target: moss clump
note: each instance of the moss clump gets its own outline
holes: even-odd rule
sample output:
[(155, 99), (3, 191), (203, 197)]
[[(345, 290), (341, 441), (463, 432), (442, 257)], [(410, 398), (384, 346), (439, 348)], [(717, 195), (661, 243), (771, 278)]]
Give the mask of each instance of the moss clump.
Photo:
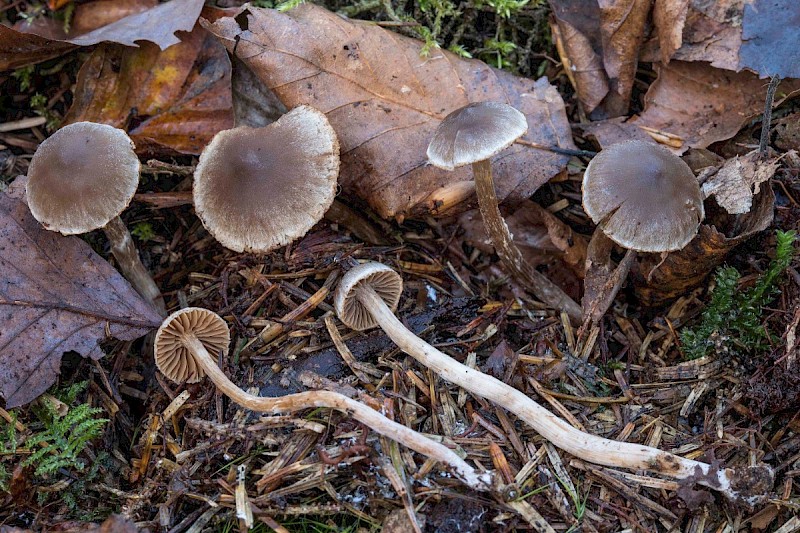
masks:
[(707, 355), (713, 350), (723, 350), (746, 354), (757, 353), (766, 350), (772, 337), (761, 320), (763, 309), (773, 298), (778, 291), (777, 286), (778, 279), (786, 270), (795, 254), (794, 242), (797, 234), (793, 231), (784, 232), (779, 230), (776, 235), (777, 239), (776, 256), (765, 272), (760, 275), (753, 286), (741, 292), (737, 287), (741, 275), (734, 267), (725, 267), (718, 270), (715, 279), (715, 284), (708, 307), (704, 310), (699, 324), (694, 328), (685, 328), (681, 334), (683, 352), (688, 359), (696, 359)]

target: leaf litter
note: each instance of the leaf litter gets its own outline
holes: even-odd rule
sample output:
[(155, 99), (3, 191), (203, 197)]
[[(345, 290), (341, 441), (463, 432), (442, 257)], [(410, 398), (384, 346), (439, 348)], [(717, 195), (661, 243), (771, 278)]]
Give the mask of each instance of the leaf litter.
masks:
[[(366, 192), (347, 188), (341, 199), (383, 231), (383, 243), (369, 246), (340, 224), (323, 222), (302, 241), (261, 259), (230, 253), (214, 244), (186, 207), (137, 212), (138, 219), (153, 220), (157, 235), (147, 246), (160, 263), (160, 282), (179, 289), (169, 295), (173, 305), (199, 305), (220, 311), (232, 327), (235, 347), (241, 347), (263, 331), (271, 331), (268, 342), (223, 364), (236, 383), (272, 394), (315, 387), (345, 391), (415, 427), (419, 427), (518, 484), (524, 497), (502, 501), (464, 494), (458, 484), (412, 454), (370, 434), (338, 413), (314, 413), (311, 418), (254, 417), (229, 405), (206, 384), (177, 388), (152, 375), (152, 362), (139, 345), (115, 344), (112, 373), (95, 366), (90, 397), (115, 414), (113, 445), (118, 476), (109, 493), (142, 528), (186, 528), (231, 522), (247, 502), (255, 518), (278, 530), (310, 515), (334, 525), (343, 514), (372, 526), (389, 516), (442, 528), (456, 517), (460, 526), (478, 530), (488, 517), (507, 528), (614, 530), (635, 527), (651, 530), (724, 528), (730, 520), (789, 531), (793, 529), (791, 471), (778, 473), (777, 506), (733, 509), (670, 480), (589, 465), (556, 450), (509, 415), (445, 383), (392, 348), (382, 334), (355, 335), (331, 320), (329, 304), (315, 299), (338, 268), (334, 258), (387, 259), (409, 281), (400, 313), (420, 334), (469, 366), (495, 362), (504, 380), (546, 402), (569, 422), (599, 435), (646, 444), (694, 458), (712, 449), (724, 464), (793, 464), (796, 421), (781, 398), (793, 398), (793, 374), (780, 364), (788, 350), (779, 345), (765, 362), (719, 353), (698, 361), (683, 361), (675, 332), (699, 312), (706, 297), (695, 288), (727, 256), (743, 271), (757, 271), (769, 246), (747, 244), (731, 257), (728, 252), (771, 223), (775, 204), (778, 224), (798, 219), (795, 158), (787, 156), (757, 191), (738, 171), (732, 190), (753, 192), (750, 212), (731, 214), (710, 199), (709, 219), (685, 253), (639, 258), (628, 289), (594, 329), (577, 332), (506, 280), (490, 250), (481, 244), (477, 228), (466, 234), (456, 219), (419, 202), (416, 213), (440, 217), (385, 223), (375, 216), (365, 202), (386, 217)], [(749, 131), (747, 120), (763, 111), (763, 92), (737, 114), (723, 101), (728, 97), (697, 88), (687, 100), (704, 97), (711, 108), (697, 119), (667, 105), (643, 127), (625, 117), (580, 126), (584, 134), (605, 124), (621, 139), (644, 135), (656, 142), (675, 142), (677, 150), (727, 141), (725, 154)], [(529, 257), (548, 262), (549, 272), (570, 271), (581, 262), (569, 260), (573, 237), (584, 241), (592, 228), (580, 208), (581, 156), (532, 197), (542, 205), (559, 205), (554, 226), (543, 227), (529, 201), (509, 204), (517, 231), (531, 245)], [(191, 168), (158, 163), (145, 170), (144, 190), (181, 192)], [(799, 291), (790, 279), (765, 324), (787, 328)], [(699, 80), (719, 80), (721, 75), (709, 65), (689, 63)], [(357, 358), (339, 361), (331, 326)], [(694, 1), (687, 8), (683, 44), (671, 35), (679, 51), (694, 26)], [(724, 127), (695, 134), (692, 128), (719, 120), (729, 121)], [(262, 75), (255, 57), (239, 57), (256, 76)], [(37, 141), (23, 129), (1, 139)], [(707, 158), (699, 166), (729, 167), (735, 163)], [(231, 458), (246, 465), (243, 476), (229, 464)], [(744, 373), (773, 378), (784, 390)], [(282, 103), (292, 108), (292, 91), (286, 88)], [(580, 291), (579, 273), (568, 272), (572, 284)], [(730, 78), (733, 91), (749, 74)], [(166, 126), (182, 115), (163, 115)], [(679, 83), (664, 102), (677, 98)], [(577, 121), (579, 113), (568, 107), (568, 116)], [(391, 457), (397, 476), (382, 457)], [(359, 55), (370, 50), (359, 40)], [(684, 68), (676, 57), (667, 65)], [(424, 496), (429, 503), (413, 511)], [(547, 73), (555, 83), (557, 69)]]

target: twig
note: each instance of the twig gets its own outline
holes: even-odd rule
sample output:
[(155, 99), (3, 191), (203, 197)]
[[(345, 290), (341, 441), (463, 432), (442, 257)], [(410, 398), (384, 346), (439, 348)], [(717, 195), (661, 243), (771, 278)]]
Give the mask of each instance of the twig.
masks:
[(769, 144), (769, 136), (771, 124), (772, 110), (774, 98), (777, 88), (781, 80), (780, 76), (776, 75), (771, 78), (767, 91), (765, 101), (765, 106), (762, 118), (762, 123), (759, 146), (759, 151), (761, 155), (765, 155)]

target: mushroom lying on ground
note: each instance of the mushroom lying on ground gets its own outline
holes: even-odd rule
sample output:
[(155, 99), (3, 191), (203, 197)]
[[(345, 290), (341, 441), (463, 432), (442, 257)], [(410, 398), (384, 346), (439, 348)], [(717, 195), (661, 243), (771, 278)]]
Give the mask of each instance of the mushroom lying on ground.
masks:
[(401, 424), (394, 422), (368, 406), (341, 394), (329, 391), (312, 391), (287, 395), (282, 397), (259, 397), (246, 393), (234, 384), (217, 365), (216, 356), (227, 354), (230, 337), (227, 325), (215, 312), (201, 308), (184, 308), (166, 318), (157, 332), (155, 340), (155, 358), (159, 370), (171, 380), (180, 383), (195, 383), (207, 375), (222, 393), (241, 406), (257, 412), (288, 413), (310, 408), (330, 408), (343, 411), (375, 431), (448, 466), (470, 487), (477, 490), (492, 490), (492, 476), (487, 473), (479, 473), (450, 449)]
[(108, 125), (89, 122), (78, 122), (63, 127), (39, 145), (30, 163), (26, 188), (27, 201), (33, 216), (48, 229), (67, 235), (79, 234), (102, 228), (111, 243), (111, 250), (123, 274), (137, 291), (165, 317), (166, 309), (162, 295), (146, 268), (142, 264), (131, 235), (119, 216), (132, 200), (138, 186), (140, 165), (131, 140), (124, 131)]
[(480, 102), (469, 104), (449, 114), (438, 127), (428, 147), (427, 154), (430, 163), (436, 167), (451, 171), (460, 166), (472, 164), (479, 207), (489, 237), (498, 255), (514, 277), (523, 282), (534, 295), (553, 308), (566, 312), (575, 322), (581, 319), (581, 307), (555, 284), (525, 261), (518, 247), (514, 244), (508, 228), (499, 210), (492, 174), (490, 159), (513, 143), (527, 131), (528, 127), (525, 115), (509, 105), (497, 102)]
[[(771, 485), (772, 471), (766, 466), (751, 467), (742, 472), (731, 469), (720, 469), (706, 463), (688, 459), (648, 446), (611, 440), (580, 431), (542, 407), (519, 390), (495, 378), (456, 361), (419, 338), (406, 328), (394, 314), (393, 310), (402, 289), (402, 281), (399, 275), (387, 266), (377, 263), (364, 263), (353, 268), (344, 275), (335, 295), (334, 305), (340, 320), (353, 329), (362, 330), (378, 326), (405, 352), (446, 380), (459, 386), (477, 396), (491, 401), (515, 414), (556, 446), (579, 458), (600, 465), (650, 471), (681, 479), (693, 478), (699, 483), (719, 491), (731, 499), (741, 499), (752, 502), (763, 496), (764, 484)], [(753, 480), (755, 487), (742, 481)], [(751, 488), (756, 494), (748, 493)]]
[(594, 302), (584, 321), (597, 321), (604, 315), (620, 288), (638, 252), (659, 253), (682, 249), (694, 238), (704, 217), (703, 199), (698, 182), (688, 165), (665, 147), (649, 142), (634, 140), (611, 145), (593, 158), (585, 171), (582, 186), (584, 210), (598, 226), (589, 245), (590, 261), (608, 259), (591, 257), (592, 252), (610, 253), (611, 246), (604, 246), (599, 240), (608, 238), (628, 251), (609, 279), (610, 286), (600, 291), (601, 301)]
[(339, 142), (324, 113), (304, 104), (295, 108), (267, 126), (260, 128), (240, 127), (219, 132), (202, 152), (194, 176), (193, 196), (197, 214), (208, 231), (224, 246), (235, 251), (263, 253), (286, 244), (303, 235), (322, 218), (334, 199), (339, 171)]

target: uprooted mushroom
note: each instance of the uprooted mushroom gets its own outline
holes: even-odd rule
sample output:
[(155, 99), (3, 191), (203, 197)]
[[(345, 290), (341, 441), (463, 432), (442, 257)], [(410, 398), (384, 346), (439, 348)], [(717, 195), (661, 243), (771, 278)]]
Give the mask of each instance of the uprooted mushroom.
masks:
[[(763, 490), (765, 480), (770, 486), (774, 473), (765, 465), (741, 469), (720, 469), (713, 465), (689, 459), (648, 446), (611, 440), (580, 431), (541, 406), (522, 392), (495, 378), (458, 362), (416, 336), (401, 323), (394, 313), (402, 288), (402, 279), (393, 269), (379, 263), (364, 263), (353, 268), (343, 277), (335, 296), (335, 308), (340, 320), (353, 329), (364, 330), (378, 325), (406, 353), (444, 378), (477, 396), (487, 399), (515, 414), (556, 446), (579, 458), (601, 465), (656, 472), (679, 479), (694, 479), (699, 483), (716, 490), (734, 500), (742, 500), (752, 503), (764, 497)], [(758, 480), (750, 485), (746, 480)]]

